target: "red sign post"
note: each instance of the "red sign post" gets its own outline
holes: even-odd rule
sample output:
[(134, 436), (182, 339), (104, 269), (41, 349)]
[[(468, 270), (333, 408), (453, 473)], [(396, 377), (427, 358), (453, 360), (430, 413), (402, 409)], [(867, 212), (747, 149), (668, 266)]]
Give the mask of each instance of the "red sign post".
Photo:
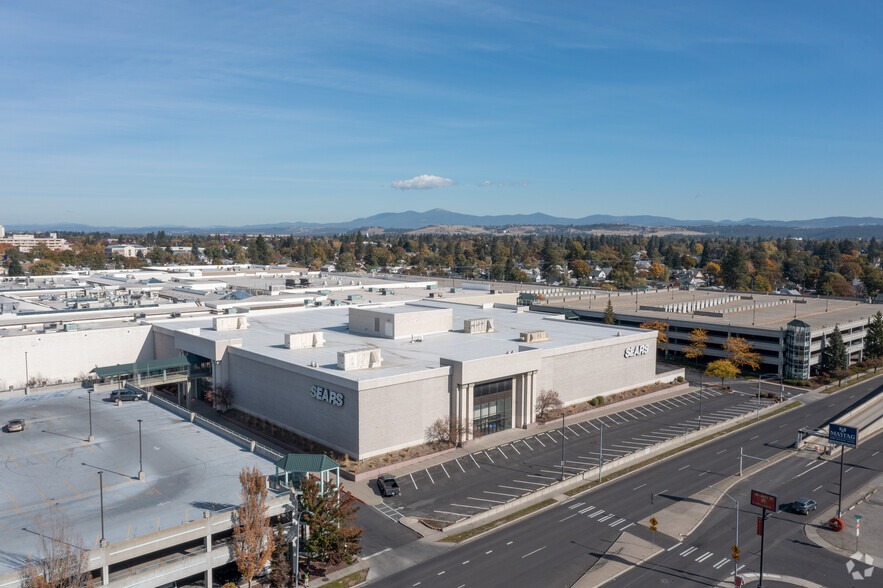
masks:
[(762, 516), (758, 518), (758, 533), (761, 537), (761, 544), (758, 588), (762, 588), (763, 584), (764, 543), (765, 533), (765, 521), (768, 515), (768, 511), (776, 512), (777, 508), (777, 496), (756, 490), (751, 490), (751, 504), (762, 509)]

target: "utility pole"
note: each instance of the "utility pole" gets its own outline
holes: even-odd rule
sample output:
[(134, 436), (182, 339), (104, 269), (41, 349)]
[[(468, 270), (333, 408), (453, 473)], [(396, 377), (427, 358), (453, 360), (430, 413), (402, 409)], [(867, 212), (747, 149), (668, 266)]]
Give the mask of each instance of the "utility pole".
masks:
[(26, 378), (24, 390), (26, 396), (28, 393), (29, 374), (28, 367), (28, 351), (24, 352), (25, 362), (25, 368)]
[(703, 380), (703, 376), (700, 372), (700, 380), (699, 403), (699, 424), (698, 428), (701, 429), (702, 425), (701, 426), (702, 410), (702, 397), (704, 385)]
[(144, 480), (143, 462), (142, 441), (142, 423), (143, 419), (137, 419), (138, 424), (139, 428), (139, 480)]
[(87, 392), (88, 394), (89, 423), (89, 433), (88, 442), (93, 442), (94, 440), (92, 421), (92, 406), (91, 395), (94, 390), (90, 388)]
[(103, 499), (103, 470), (98, 472), (99, 479), (100, 501), (100, 517), (101, 533), (100, 546), (104, 547), (108, 544), (105, 538), (104, 522)]

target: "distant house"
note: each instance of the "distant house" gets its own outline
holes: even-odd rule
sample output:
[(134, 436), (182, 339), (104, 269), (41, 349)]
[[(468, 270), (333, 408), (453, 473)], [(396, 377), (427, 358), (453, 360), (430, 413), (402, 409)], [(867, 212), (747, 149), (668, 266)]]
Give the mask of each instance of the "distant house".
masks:
[(607, 280), (614, 269), (611, 267), (607, 267), (597, 268), (589, 273), (589, 279), (596, 282), (602, 282)]
[(707, 283), (705, 276), (698, 268), (692, 268), (694, 269), (678, 270), (671, 273), (671, 280), (679, 282), (681, 285), (695, 287), (701, 287), (706, 285)]
[(651, 266), (651, 262), (647, 260), (641, 260), (635, 262), (635, 269), (636, 271), (645, 270), (649, 270)]

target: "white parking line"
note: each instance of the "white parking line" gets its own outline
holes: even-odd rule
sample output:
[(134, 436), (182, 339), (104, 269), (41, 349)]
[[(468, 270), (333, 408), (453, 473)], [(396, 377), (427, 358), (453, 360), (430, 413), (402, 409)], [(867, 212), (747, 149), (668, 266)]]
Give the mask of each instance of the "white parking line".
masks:
[(557, 443), (557, 442), (549, 433), (545, 433), (545, 434), (553, 443)]
[(470, 457), (478, 468), (480, 469), (481, 466), (478, 463), (475, 459), (473, 454), (470, 454)]
[(579, 435), (577, 432), (573, 430), (572, 426), (569, 426), (565, 427), (568, 431), (574, 434), (575, 436), (579, 437)]
[(498, 485), (499, 487), (512, 490), (516, 490), (521, 491), (525, 493), (529, 493), (533, 491), (532, 489), (523, 488), (504, 485)]
[(440, 465), (442, 469), (448, 478), (450, 479), (450, 475), (447, 471), (443, 463)]
[(454, 512), (437, 510), (435, 510), (432, 512), (451, 515), (463, 518), (470, 518), (473, 516), (470, 514), (466, 514)]
[(416, 491), (418, 489), (417, 485), (414, 479), (413, 474), (409, 474), (410, 477)]
[(451, 506), (465, 508), (471, 508), (481, 510), (489, 510), (490, 507), (485, 507), (470, 505), (465, 505), (453, 503), (451, 503)]
[(494, 495), (505, 496), (515, 498), (515, 497), (519, 497), (519, 495), (490, 491), (482, 491), (485, 493)]
[(431, 481), (434, 485), (434, 480), (429, 472), (429, 471), (428, 467), (426, 470), (424, 470)]
[(487, 502), (489, 502), (497, 504), (504, 504), (508, 501), (504, 501), (496, 500), (479, 498), (471, 497), (467, 497), (467, 499), (472, 500)]
[[(533, 485), (543, 486), (547, 486), (549, 484), (544, 483), (527, 481), (517, 480), (513, 480), (513, 482), (518, 483), (523, 483)], [(543, 477), (541, 476), (536, 476), (539, 477)]]
[(529, 450), (533, 451), (532, 447), (525, 441), (527, 440), (522, 440), (522, 441), (526, 447), (527, 446)]
[(497, 448), (500, 453), (502, 454), (505, 459), (509, 459), (507, 455), (502, 451), (501, 447), (498, 446)]
[(517, 447), (513, 444), (508, 445), (519, 455), (520, 455), (520, 451), (518, 451)]
[(527, 474), (528, 477), (531, 477), (545, 479), (554, 480), (558, 478), (553, 477), (545, 476), (534, 474)]
[(589, 431), (583, 427), (582, 426), (581, 424), (577, 423), (576, 426), (577, 426), (582, 429), (582, 430), (588, 434), (591, 432)]
[(545, 444), (537, 437), (536, 436), (535, 440), (540, 443), (541, 446), (544, 447), (545, 447)]
[(492, 458), (491, 458), (487, 452), (488, 451), (483, 451), (484, 455), (488, 458), (491, 463), (493, 464), (495, 463)]
[(574, 460), (566, 460), (566, 463), (572, 463), (579, 464), (583, 466), (592, 466), (593, 464), (586, 462), (582, 462)]
[(465, 473), (465, 470), (457, 457), (455, 460), (457, 464), (460, 468), (463, 473)]

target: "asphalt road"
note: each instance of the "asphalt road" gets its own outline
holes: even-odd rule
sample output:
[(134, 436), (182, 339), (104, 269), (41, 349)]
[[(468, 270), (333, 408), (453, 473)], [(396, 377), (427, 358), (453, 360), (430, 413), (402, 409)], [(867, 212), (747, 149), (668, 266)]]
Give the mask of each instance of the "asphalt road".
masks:
[[(600, 441), (603, 433), (603, 463), (686, 433), (756, 411), (758, 404), (755, 395), (738, 392), (730, 394), (707, 388), (702, 395), (701, 423), (699, 391), (622, 410), (607, 416), (576, 422), (565, 422), (565, 429), (555, 429), (430, 467), (414, 473), (396, 477), (403, 495), (386, 499), (377, 510), (393, 520), (405, 515), (421, 518), (454, 521), (470, 517), (561, 480), (562, 441), (564, 441), (564, 475), (570, 477), (597, 466), (602, 457)], [(772, 401), (762, 400), (760, 409)]]
[[(570, 586), (600, 557), (623, 530), (650, 539), (650, 532), (635, 524), (651, 512), (660, 510), (738, 472), (740, 446), (748, 454), (761, 458), (771, 457), (792, 445), (801, 426), (823, 426), (832, 418), (878, 392), (878, 381), (861, 383), (834, 396), (822, 396), (800, 407), (613, 481), (533, 516), (445, 552), (402, 571), (375, 581), (375, 585), (466, 588), (477, 586)], [(729, 571), (714, 567), (724, 555), (723, 551), (704, 573), (709, 577), (725, 578)], [(831, 476), (823, 465), (803, 476), (808, 484), (818, 485), (816, 476)], [(671, 569), (667, 577), (669, 586), (682, 586), (683, 577), (671, 576)], [(789, 549), (808, 550), (814, 554), (818, 549), (792, 543)], [(655, 539), (667, 548), (676, 543), (661, 536)], [(752, 540), (745, 535), (745, 549), (750, 554), (753, 548)], [(723, 531), (723, 544), (728, 550), (732, 542)], [(781, 477), (793, 476), (790, 464)], [(660, 520), (660, 530), (664, 532), (666, 521)], [(683, 560), (676, 569), (689, 567)], [(751, 533), (750, 524), (743, 533)]]
[[(750, 505), (750, 492), (752, 488), (779, 496), (779, 510), (768, 517), (764, 542), (764, 570), (766, 574), (781, 574), (804, 578), (828, 586), (851, 586), (846, 569), (848, 559), (808, 541), (803, 526), (818, 513), (814, 512), (808, 516), (791, 512), (790, 503), (801, 495), (817, 500), (819, 512), (838, 503), (840, 461), (819, 460), (809, 452), (800, 452), (732, 488), (728, 493), (740, 503), (739, 532), (740, 559), (738, 563), (740, 573), (759, 572), (761, 539), (757, 534), (757, 521), (761, 510)], [(618, 579), (614, 585), (631, 587), (658, 586), (712, 586), (733, 575), (733, 561), (730, 556), (730, 549), (735, 541), (735, 503), (724, 498), (697, 531), (682, 543), (672, 544), (667, 551)], [(876, 436), (855, 450), (848, 450), (844, 457), (844, 495), (848, 494), (883, 473), (883, 437)], [(845, 533), (853, 530), (851, 517), (847, 516)], [(774, 581), (768, 579), (763, 585), (774, 586)]]

